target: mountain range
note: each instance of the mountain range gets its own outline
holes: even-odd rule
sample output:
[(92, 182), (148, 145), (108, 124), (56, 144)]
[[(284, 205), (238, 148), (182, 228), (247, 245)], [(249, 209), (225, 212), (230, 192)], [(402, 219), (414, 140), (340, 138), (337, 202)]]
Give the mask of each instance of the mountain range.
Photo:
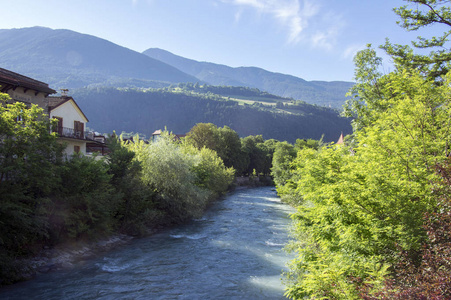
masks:
[(138, 87), (142, 88), (155, 87), (162, 87), (181, 82), (199, 82), (214, 85), (242, 86), (256, 88), (269, 93), (298, 100), (302, 100), (308, 103), (340, 108), (345, 100), (345, 95), (353, 83), (338, 81), (333, 82), (317, 81), (307, 81), (294, 76), (271, 72), (255, 67), (243, 67), (233, 68), (228, 66), (206, 62), (200, 62), (178, 56), (162, 49), (152, 48), (140, 53), (94, 36), (63, 29), (53, 29), (42, 27), (33, 27), (17, 29), (0, 29), (0, 67), (14, 71), (48, 83), (54, 88), (78, 88), (88, 86)]
[(0, 30), (0, 67), (46, 82), (54, 89), (68, 88), (90, 120), (88, 126), (100, 132), (106, 133), (127, 131), (140, 132), (149, 136), (154, 130), (167, 128), (176, 133), (186, 133), (198, 122), (210, 122), (220, 126), (229, 126), (242, 136), (262, 134), (265, 139), (271, 138), (293, 142), (298, 138), (320, 138), (324, 135), (324, 141), (335, 141), (341, 133), (351, 133), (350, 119), (340, 118), (338, 110), (344, 102), (347, 90), (352, 86), (352, 82), (335, 82), (307, 81), (293, 76), (271, 72), (255, 67), (241, 67), (237, 68), (206, 62), (201, 62), (181, 57), (164, 50), (152, 48), (140, 53), (94, 36), (63, 29), (53, 29), (41, 27)]
[(256, 67), (242, 67), (234, 68), (224, 65), (207, 62), (200, 62), (175, 55), (167, 51), (156, 48), (151, 48), (143, 52), (143, 53), (155, 59), (159, 60), (177, 68), (178, 69), (197, 78), (201, 81), (214, 85), (237, 86), (242, 86), (256, 88), (278, 96), (292, 98), (314, 104), (329, 106), (340, 108), (345, 100), (345, 95), (354, 83), (339, 81), (330, 82), (320, 81), (308, 81), (294, 76), (272, 72)]
[(100, 38), (63, 29), (54, 30), (42, 27), (34, 27), (18, 29), (6, 29), (0, 30), (0, 57), (1, 67), (29, 76), (48, 83), (55, 88), (77, 88), (95, 84), (108, 84), (112, 85), (116, 82), (136, 82), (143, 87), (156, 86), (164, 86), (172, 83), (185, 82), (194, 82), (198, 79), (160, 61), (156, 60), (137, 52)]

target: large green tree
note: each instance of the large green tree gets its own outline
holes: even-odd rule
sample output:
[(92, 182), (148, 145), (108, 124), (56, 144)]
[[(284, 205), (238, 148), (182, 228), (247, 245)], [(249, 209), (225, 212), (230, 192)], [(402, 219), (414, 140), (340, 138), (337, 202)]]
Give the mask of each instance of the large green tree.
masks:
[(126, 146), (135, 153), (135, 159), (142, 164), (142, 181), (149, 186), (156, 195), (157, 208), (165, 212), (169, 221), (176, 222), (185, 221), (190, 218), (200, 216), (208, 203), (215, 196), (226, 191), (233, 178), (233, 170), (225, 167), (221, 159), (217, 156), (216, 152), (204, 147), (200, 150), (189, 144), (175, 142), (173, 136), (164, 131), (158, 142), (148, 144), (138, 140)]
[(355, 116), (354, 148), (337, 145), (322, 148), (318, 151), (307, 148), (299, 152), (294, 164), (296, 179), (296, 191), (301, 197), (295, 219), (298, 242), (292, 247), (299, 253), (288, 276), (288, 296), (295, 298), (310, 297), (314, 298), (349, 299), (359, 299), (358, 288), (363, 282), (370, 283), (375, 290), (381, 287), (383, 280), (395, 271), (391, 266), (397, 263), (399, 250), (415, 253), (421, 246), (427, 235), (422, 226), (422, 218), (425, 213), (434, 209), (438, 201), (432, 192), (437, 179), (434, 166), (444, 161), (449, 153), (451, 124), (450, 83), (451, 76), (442, 76), (444, 84), (439, 86), (431, 79), (426, 79), (417, 71), (400, 67), (394, 72), (383, 76), (374, 71), (379, 61), (372, 49), (366, 49), (356, 59), (363, 58), (357, 71), (358, 83), (352, 91), (355, 97), (348, 111)]
[(210, 123), (198, 123), (190, 130), (185, 139), (186, 143), (193, 146), (199, 150), (205, 147), (206, 148), (215, 151), (223, 161), (226, 167), (233, 167), (238, 175), (247, 169), (248, 163), (248, 157), (247, 153), (243, 152), (241, 146), (241, 141), (238, 133), (226, 125), (222, 128)]
[(217, 126), (211, 123), (198, 123), (189, 131), (185, 139), (187, 143), (191, 144), (199, 150), (205, 147), (216, 151), (220, 146), (220, 139), (218, 130)]
[(411, 42), (414, 49), (421, 50), (432, 50), (427, 54), (422, 51), (415, 53), (411, 46), (404, 45), (392, 44), (387, 40), (386, 44), (382, 46), (393, 59), (396, 65), (401, 65), (411, 67), (417, 69), (423, 74), (440, 81), (440, 76), (445, 75), (450, 69), (451, 53), (448, 42), (448, 38), (451, 33), (451, 12), (448, 0), (404, 0), (410, 4), (394, 9), (395, 13), (399, 15), (401, 19), (398, 23), (404, 28), (409, 31), (415, 31), (432, 26), (443, 26), (448, 29), (443, 32), (440, 36), (434, 36), (427, 38), (419, 36), (416, 41)]

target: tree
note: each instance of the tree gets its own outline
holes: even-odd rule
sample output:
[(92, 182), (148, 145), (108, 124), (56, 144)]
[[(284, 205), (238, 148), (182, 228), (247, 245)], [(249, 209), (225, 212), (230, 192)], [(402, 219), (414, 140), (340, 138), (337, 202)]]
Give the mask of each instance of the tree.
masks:
[(276, 147), (276, 145), (280, 142), (274, 139), (267, 139), (269, 140), (265, 140), (263, 144), (259, 144), (259, 146), (265, 154), (264, 166), (263, 167), (262, 173), (267, 176), (271, 174), (271, 172), (273, 157)]
[(450, 160), (448, 159), (444, 165), (437, 166), (437, 172), (441, 178), (434, 189), (434, 193), (438, 196), (439, 200), (436, 207), (430, 212), (424, 214), (423, 219), (423, 227), (427, 234), (427, 238), (423, 243), (421, 248), (413, 253), (408, 251), (402, 251), (398, 254), (400, 258), (394, 267), (396, 271), (393, 278), (389, 278), (385, 281), (384, 288), (379, 292), (373, 295), (370, 293), (372, 286), (369, 284), (362, 284), (362, 298), (367, 300), (374, 299), (451, 299), (451, 199), (450, 195), (451, 179), (451, 175)]
[(9, 95), (1, 94), (0, 111), (1, 115), (0, 126), (0, 157), (1, 161), (0, 168), (0, 188), (13, 188), (13, 185), (18, 184), (22, 185), (20, 189), (26, 194), (39, 197), (50, 192), (57, 181), (48, 180), (48, 178), (52, 178), (54, 167), (62, 158), (62, 147), (56, 140), (56, 135), (50, 132), (52, 123), (42, 109), (33, 104), (29, 109), (24, 103), (5, 104), (5, 101), (9, 99)]
[[(381, 47), (393, 58), (396, 65), (401, 65), (419, 70), (422, 74), (426, 74), (429, 78), (440, 79), (440, 76), (444, 75), (450, 70), (451, 52), (446, 47), (451, 30), (447, 30), (441, 36), (428, 38), (418, 37), (417, 40), (412, 42), (413, 47), (419, 49), (431, 49), (430, 54), (415, 54), (410, 46), (402, 45), (393, 45), (388, 41)], [(410, 9), (407, 5), (394, 9), (395, 13), (399, 15), (402, 20), (398, 22), (402, 27), (409, 31), (416, 31), (422, 28), (434, 25), (443, 25), (451, 27), (451, 10), (449, 6), (449, 1), (441, 0), (404, 0), (417, 6), (415, 9)]]
[(216, 151), (219, 147), (220, 142), (219, 139), (219, 134), (218, 129), (215, 124), (209, 123), (198, 123), (189, 131), (185, 139), (187, 143), (192, 145), (200, 150), (204, 147)]
[(241, 139), (242, 149), (243, 152), (246, 153), (249, 159), (249, 162), (244, 172), (249, 175), (254, 173), (254, 169), (257, 174), (264, 172), (266, 157), (265, 149), (261, 146), (264, 142), (263, 137), (260, 135), (253, 136), (251, 135)]
[(233, 167), (236, 171), (237, 174), (241, 174), (247, 167), (247, 154), (242, 151), (240, 138), (238, 134), (228, 126), (220, 127), (219, 128), (215, 125), (211, 123), (198, 123), (190, 130), (185, 139), (186, 143), (195, 147), (200, 150), (204, 147), (215, 151), (223, 161), (226, 167)]
[(34, 244), (38, 241), (42, 242), (48, 238), (46, 214), (46, 207), (53, 192), (60, 184), (60, 178), (57, 172), (62, 160), (62, 147), (56, 140), (56, 136), (50, 133), (52, 123), (42, 109), (33, 104), (29, 109), (24, 103), (5, 104), (11, 98), (6, 94), (0, 93), (0, 241), (0, 258), (2, 267), (0, 271), (1, 279), (14, 280), (14, 258), (31, 252), (35, 250)]
[[(295, 161), (296, 191), (300, 196), (295, 218), (298, 241), (292, 248), (299, 253), (293, 263), (288, 278), (288, 295), (294, 298), (311, 297), (316, 298), (357, 299), (362, 282), (370, 283), (373, 289), (370, 293), (382, 289), (384, 280), (397, 272), (392, 267), (400, 260), (399, 251), (414, 253), (419, 250), (427, 237), (426, 232), (422, 227), (422, 215), (435, 210), (438, 200), (431, 192), (434, 188), (437, 177), (434, 166), (443, 162), (449, 153), (451, 102), (450, 74), (442, 78), (444, 84), (437, 86), (433, 80), (426, 79), (416, 71), (399, 68), (394, 72), (381, 77), (370, 75), (353, 89), (362, 102), (353, 112), (359, 125), (354, 132), (356, 143), (353, 151), (345, 146), (330, 146), (321, 148), (317, 151), (307, 148), (299, 151)], [(365, 51), (369, 58), (373, 58), (372, 53)], [(364, 74), (363, 70), (358, 70), (358, 74)]]
[(226, 167), (233, 167), (236, 171), (237, 174), (241, 173), (244, 169), (243, 164), (245, 153), (242, 152), (241, 147), (241, 141), (238, 133), (227, 126), (222, 127), (224, 128), (218, 128), (219, 136), (219, 144), (216, 150), (218, 154), (222, 159)]
[(289, 144), (289, 143), (285, 141), (283, 142), (279, 142), (276, 146), (274, 154), (273, 155), (272, 168), (271, 170), (279, 195), (283, 194), (281, 190), (291, 177), (292, 173), (291, 162), (295, 159), (296, 155), (296, 151), (293, 145)]
[[(142, 180), (142, 162), (135, 159), (136, 153), (127, 147), (125, 142), (122, 141), (122, 135), (118, 138), (114, 133), (107, 141), (108, 147), (110, 151), (106, 157), (108, 164), (108, 172), (111, 176), (111, 182), (115, 190), (116, 197), (118, 197), (117, 205), (113, 213), (115, 219), (120, 230), (134, 235), (145, 234), (147, 226), (153, 226), (158, 223), (162, 213), (156, 209), (155, 193)], [(135, 135), (133, 141), (139, 141), (139, 136)]]
[(307, 139), (297, 139), (295, 144), (294, 146), (296, 150), (300, 150), (306, 148), (310, 148), (318, 150), (318, 149), (322, 144), (322, 138), (321, 140)]
[[(199, 185), (199, 178), (196, 172), (196, 166), (202, 161), (200, 157), (185, 149), (184, 146), (174, 141), (172, 136), (167, 132), (163, 132), (159, 141), (155, 143), (147, 144), (141, 141), (136, 141), (126, 146), (136, 154), (135, 158), (141, 163), (143, 169), (142, 176), (142, 181), (149, 186), (156, 195), (156, 207), (160, 210), (165, 212), (168, 222), (180, 223), (194, 217), (199, 217), (208, 202), (211, 192)], [(192, 149), (196, 149), (192, 145)]]
[(110, 182), (111, 176), (108, 172), (108, 166), (103, 160), (99, 160), (79, 154), (75, 154), (59, 169), (59, 175), (63, 183), (61, 186), (52, 204), (58, 209), (55, 209), (56, 215), (49, 215), (54, 220), (58, 220), (59, 226), (52, 225), (54, 240), (59, 241), (69, 238), (75, 239), (82, 238), (88, 238), (93, 239), (111, 232), (114, 226), (113, 215), (119, 199), (119, 195), (115, 194), (112, 186)]

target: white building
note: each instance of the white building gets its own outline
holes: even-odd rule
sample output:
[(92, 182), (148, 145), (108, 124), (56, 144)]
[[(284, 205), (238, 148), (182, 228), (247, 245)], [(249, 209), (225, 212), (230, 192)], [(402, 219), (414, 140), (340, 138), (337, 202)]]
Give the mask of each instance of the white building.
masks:
[(85, 132), (86, 124), (88, 120), (73, 98), (68, 96), (62, 96), (60, 97), (48, 97), (48, 111), (49, 117), (58, 120), (58, 124), (54, 131), (58, 133), (59, 139), (66, 144), (65, 153), (69, 156), (75, 153), (81, 153), (86, 155), (86, 146), (87, 140), (93, 140), (93, 133)]

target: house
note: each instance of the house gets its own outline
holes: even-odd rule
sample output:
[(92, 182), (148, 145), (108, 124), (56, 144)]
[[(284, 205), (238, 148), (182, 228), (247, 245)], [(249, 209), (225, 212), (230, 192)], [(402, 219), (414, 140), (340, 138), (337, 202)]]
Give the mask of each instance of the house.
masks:
[(86, 144), (86, 151), (87, 155), (91, 155), (95, 153), (98, 155), (103, 156), (109, 153), (110, 153), (110, 149), (107, 147), (106, 140), (106, 136), (98, 134), (99, 133), (94, 132), (93, 135), (93, 139), (88, 141)]
[(0, 68), (0, 91), (9, 94), (13, 102), (20, 102), (24, 103), (28, 106), (35, 104), (42, 108), (50, 117), (58, 120), (57, 127), (52, 130), (58, 134), (58, 140), (66, 145), (65, 154), (69, 156), (76, 152), (87, 155), (87, 142), (97, 146), (101, 153), (105, 153), (105, 140), (95, 139), (95, 133), (85, 131), (88, 119), (72, 97), (65, 95), (67, 90), (63, 90), (62, 96), (48, 96), (56, 93), (54, 89), (49, 88), (48, 84), (5, 69)]
[(160, 130), (156, 130), (152, 133), (151, 140), (153, 142), (157, 142), (161, 137), (161, 135), (162, 131)]
[[(162, 130), (157, 130), (152, 133), (151, 140), (152, 142), (156, 142), (161, 138)], [(181, 141), (182, 138), (186, 137), (186, 134), (173, 134), (171, 131), (171, 135), (174, 136), (174, 141)]]
[(73, 98), (69, 96), (64, 95), (60, 97), (48, 97), (47, 104), (49, 117), (58, 120), (57, 127), (52, 130), (57, 133), (60, 140), (66, 144), (65, 153), (68, 157), (69, 156), (75, 153), (81, 153), (86, 155), (86, 146), (87, 140), (93, 140), (93, 133), (84, 131), (88, 120)]

